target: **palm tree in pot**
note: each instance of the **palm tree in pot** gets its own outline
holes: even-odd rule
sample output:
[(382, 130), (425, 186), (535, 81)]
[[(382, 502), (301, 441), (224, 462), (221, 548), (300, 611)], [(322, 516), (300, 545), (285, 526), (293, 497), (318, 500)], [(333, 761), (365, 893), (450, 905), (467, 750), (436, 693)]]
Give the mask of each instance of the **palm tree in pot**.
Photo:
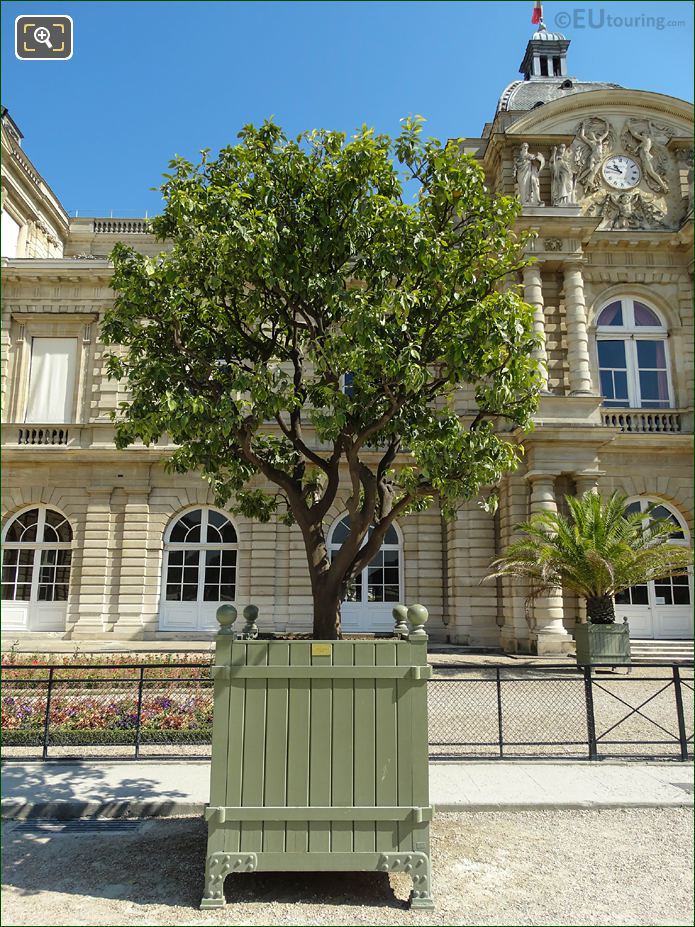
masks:
[(515, 527), (523, 535), (509, 546), (504, 556), (493, 563), (488, 578), (517, 577), (529, 581), (531, 597), (547, 594), (559, 587), (586, 600), (588, 624), (606, 626), (615, 624), (614, 596), (630, 587), (667, 577), (687, 574), (688, 568), (693, 562), (693, 550), (673, 543), (674, 522), (667, 518), (658, 518), (653, 515), (656, 503), (643, 512), (630, 512), (626, 496), (616, 491), (604, 499), (598, 492), (590, 491), (578, 497), (566, 496), (568, 515), (550, 511), (534, 514), (529, 520)]

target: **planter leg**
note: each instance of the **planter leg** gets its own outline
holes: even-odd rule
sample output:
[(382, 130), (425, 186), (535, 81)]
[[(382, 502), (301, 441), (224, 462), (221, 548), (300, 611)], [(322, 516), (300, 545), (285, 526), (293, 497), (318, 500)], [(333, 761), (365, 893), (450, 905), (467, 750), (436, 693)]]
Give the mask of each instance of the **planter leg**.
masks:
[(257, 858), (255, 853), (239, 854), (230, 854), (222, 852), (216, 852), (207, 857), (206, 865), (204, 894), (200, 904), (201, 909), (218, 908), (224, 907), (226, 903), (224, 892), (224, 883), (228, 874), (235, 872), (254, 871), (257, 866)]
[(424, 857), (422, 865), (417, 867), (411, 874), (413, 883), (413, 889), (410, 896), (410, 905), (411, 909), (434, 909), (434, 904), (431, 893), (431, 866), (429, 857)]
[(406, 852), (401, 854), (394, 853), (382, 854), (379, 861), (379, 869), (383, 871), (400, 871), (410, 875), (413, 883), (413, 889), (410, 896), (410, 908), (415, 909), (434, 909), (434, 904), (431, 894), (431, 865), (429, 856), (421, 852)]

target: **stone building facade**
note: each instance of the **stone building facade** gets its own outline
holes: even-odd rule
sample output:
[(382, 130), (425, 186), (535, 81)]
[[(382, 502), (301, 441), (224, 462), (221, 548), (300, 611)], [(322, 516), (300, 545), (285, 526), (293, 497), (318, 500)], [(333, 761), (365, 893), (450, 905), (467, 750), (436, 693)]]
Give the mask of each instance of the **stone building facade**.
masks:
[[(480, 584), (491, 561), (511, 540), (514, 525), (534, 512), (563, 506), (563, 496), (595, 487), (626, 492), (636, 507), (656, 499), (674, 519), (675, 538), (690, 543), (694, 510), (691, 470), (693, 423), (692, 106), (677, 98), (569, 77), (568, 40), (541, 27), (530, 39), (521, 67), (522, 78), (507, 86), (480, 138), (462, 138), (459, 143), (481, 161), (492, 189), (520, 196), (524, 205), (519, 224), (538, 233), (529, 247), (536, 260), (519, 279), (544, 342), (540, 354), (547, 380), (533, 432), (518, 436), (526, 448), (523, 464), (501, 486), (501, 507), (494, 518), (473, 502), (445, 523), (436, 508), (405, 520), (390, 534), (376, 564), (366, 571), (343, 615), (346, 630), (385, 631), (394, 600), (428, 604), (433, 637), (461, 644), (495, 646), (518, 652), (561, 653), (570, 648), (573, 623), (582, 617), (582, 604), (561, 593), (531, 602), (519, 583)], [(3, 313), (2, 317), (3, 511), (3, 615), (5, 636), (131, 639), (195, 638), (210, 635), (218, 602), (257, 603), (263, 630), (308, 630), (311, 613), (310, 585), (299, 532), (277, 523), (256, 524), (217, 510), (202, 479), (166, 473), (167, 446), (115, 450), (110, 414), (127, 392), (106, 376), (98, 322), (113, 298), (108, 254), (119, 239), (149, 254), (158, 250), (145, 220), (70, 218), (21, 147), (21, 133), (5, 110), (2, 128)], [(634, 588), (618, 601), (618, 614), (629, 617), (633, 635), (646, 638), (692, 638), (691, 578)], [(337, 505), (330, 516), (337, 543), (344, 511)]]

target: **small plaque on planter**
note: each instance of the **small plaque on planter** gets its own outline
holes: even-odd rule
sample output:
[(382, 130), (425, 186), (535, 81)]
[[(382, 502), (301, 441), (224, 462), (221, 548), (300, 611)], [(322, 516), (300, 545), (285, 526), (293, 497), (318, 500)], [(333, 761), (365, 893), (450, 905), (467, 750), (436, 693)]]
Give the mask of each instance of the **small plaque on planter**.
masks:
[(312, 656), (330, 656), (332, 652), (332, 647), (330, 644), (316, 643), (312, 643), (311, 652)]

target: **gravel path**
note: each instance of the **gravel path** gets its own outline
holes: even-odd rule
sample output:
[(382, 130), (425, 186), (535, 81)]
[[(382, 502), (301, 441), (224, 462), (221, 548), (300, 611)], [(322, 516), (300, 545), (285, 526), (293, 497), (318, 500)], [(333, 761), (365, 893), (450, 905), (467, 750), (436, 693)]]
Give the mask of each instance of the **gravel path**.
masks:
[(692, 925), (692, 816), (689, 810), (491, 813), (438, 815), (432, 824), (435, 912), (409, 912), (406, 903), (411, 884), (405, 875), (358, 874), (259, 874), (232, 877), (225, 883), (229, 903), (224, 910), (199, 912), (205, 845), (205, 825), (198, 819), (174, 819), (144, 822), (138, 832), (118, 835), (26, 835), (8, 826), (4, 841), (3, 925), (18, 925), (211, 925), (499, 925)]

